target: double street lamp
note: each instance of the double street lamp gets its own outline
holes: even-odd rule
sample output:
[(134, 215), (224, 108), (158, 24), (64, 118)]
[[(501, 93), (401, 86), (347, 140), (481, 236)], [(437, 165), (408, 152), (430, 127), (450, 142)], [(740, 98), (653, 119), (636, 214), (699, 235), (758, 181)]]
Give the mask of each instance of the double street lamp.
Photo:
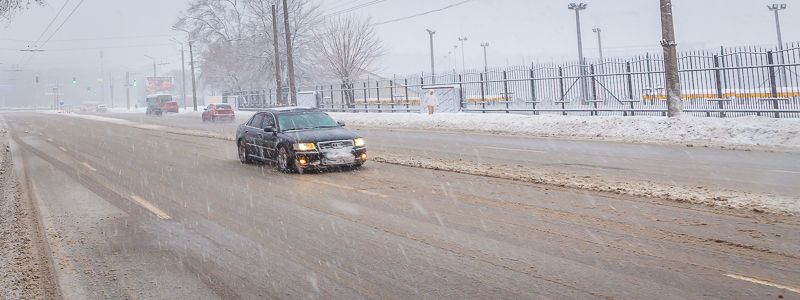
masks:
[(568, 5), (568, 9), (575, 11), (576, 19), (576, 23), (578, 46), (579, 65), (580, 73), (580, 87), (581, 97), (583, 101), (587, 100), (587, 88), (585, 82), (586, 71), (585, 70), (585, 61), (583, 53), (583, 48), (581, 32), (580, 12), (587, 9), (588, 4), (584, 3), (571, 3)]

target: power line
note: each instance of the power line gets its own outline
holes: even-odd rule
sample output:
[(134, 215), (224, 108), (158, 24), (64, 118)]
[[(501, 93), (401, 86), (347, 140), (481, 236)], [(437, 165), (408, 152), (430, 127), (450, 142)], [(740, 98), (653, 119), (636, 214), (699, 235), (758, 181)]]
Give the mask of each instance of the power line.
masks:
[(441, 8), (428, 11), (404, 17), (389, 20), (381, 22), (374, 23), (375, 26), (387, 24), (401, 21), (429, 14), (438, 12), (468, 3), (474, 0), (465, 0), (452, 4), (451, 4)]
[(85, 0), (81, 0), (73, 9), (70, 13), (62, 22), (56, 30), (49, 36), (47, 40), (45, 40), (39, 48), (40, 49), (51, 40), (53, 36), (55, 36), (66, 23), (73, 15), (82, 4)]
[(381, 3), (386, 1), (388, 0), (374, 0), (363, 3), (347, 8), (332, 12), (323, 16), (322, 18), (326, 18), (347, 13), (366, 7)]
[(38, 43), (45, 34), (51, 27), (54, 22), (56, 21), (63, 11), (64, 9), (71, 0), (66, 0), (60, 8), (56, 15), (54, 16), (42, 32), (37, 38), (34, 43), (34, 47)]

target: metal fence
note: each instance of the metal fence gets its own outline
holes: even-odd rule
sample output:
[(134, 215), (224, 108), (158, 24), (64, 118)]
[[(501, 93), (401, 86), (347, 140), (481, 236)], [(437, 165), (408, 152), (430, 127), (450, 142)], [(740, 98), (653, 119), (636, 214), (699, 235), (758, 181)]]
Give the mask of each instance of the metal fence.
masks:
[[(318, 107), (331, 111), (368, 112), (406, 112), (419, 111), (421, 88), (433, 85), (448, 85), (458, 87), (462, 110), (466, 112), (583, 115), (666, 115), (666, 97), (664, 88), (663, 61), (662, 56), (649, 54), (643, 56), (590, 61), (582, 66), (576, 63), (563, 65), (551, 64), (513, 67), (460, 74), (451, 73), (434, 76), (406, 76), (358, 82), (350, 85), (332, 84), (301, 88), (316, 95)], [(800, 65), (800, 44), (793, 43), (779, 49), (753, 47), (723, 48), (718, 52), (704, 51), (685, 52), (680, 55), (679, 64), (685, 113), (695, 116), (724, 117), (755, 115), (800, 118), (800, 77), (797, 70)], [(275, 105), (273, 90), (232, 93), (232, 95), (248, 101), (238, 101), (240, 108), (257, 108)]]

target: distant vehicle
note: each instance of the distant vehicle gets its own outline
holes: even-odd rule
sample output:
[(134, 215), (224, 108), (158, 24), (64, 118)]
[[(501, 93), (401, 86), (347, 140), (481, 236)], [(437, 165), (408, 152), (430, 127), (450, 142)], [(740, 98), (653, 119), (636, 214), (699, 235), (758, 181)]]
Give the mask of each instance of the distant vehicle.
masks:
[(235, 113), (231, 105), (224, 103), (218, 104), (210, 104), (203, 110), (202, 115), (202, 122), (209, 122), (207, 121), (215, 122), (219, 120), (235, 121)]
[(170, 101), (165, 103), (164, 103), (162, 107), (162, 111), (165, 113), (179, 113), (179, 106), (177, 102), (175, 101)]
[(160, 94), (158, 95), (151, 95), (146, 98), (147, 107), (146, 111), (146, 115), (152, 115), (161, 116), (163, 113), (165, 104), (172, 101), (172, 96), (167, 94)]
[(101, 104), (96, 106), (95, 111), (100, 113), (104, 113), (108, 111), (107, 107), (104, 105)]
[(239, 158), (242, 163), (249, 163), (255, 161), (274, 162), (278, 170), (285, 172), (295, 172), (302, 173), (308, 169), (320, 169), (347, 166), (356, 168), (361, 166), (367, 161), (367, 150), (364, 138), (345, 128), (343, 123), (338, 123), (323, 111), (311, 108), (290, 107), (271, 109), (257, 113), (245, 123), (240, 125), (237, 131), (236, 138)]

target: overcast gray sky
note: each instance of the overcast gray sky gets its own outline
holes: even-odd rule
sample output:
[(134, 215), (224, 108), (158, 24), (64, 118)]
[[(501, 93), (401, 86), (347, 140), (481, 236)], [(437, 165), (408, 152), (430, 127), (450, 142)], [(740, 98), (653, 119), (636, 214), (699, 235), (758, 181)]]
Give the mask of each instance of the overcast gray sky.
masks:
[[(378, 30), (387, 51), (380, 61), (377, 71), (381, 74), (416, 73), (429, 70), (427, 28), (436, 29), (436, 57), (440, 70), (452, 66), (444, 58), (458, 42), (457, 37), (466, 35), (466, 62), (469, 68), (482, 66), (481, 41), (490, 43), (489, 53), (491, 65), (518, 64), (531, 61), (572, 60), (576, 57), (575, 15), (567, 9), (568, 0), (474, 0), (465, 4), (437, 13), (379, 26)], [(45, 47), (46, 51), (32, 58), (25, 69), (76, 68), (100, 71), (100, 50), (103, 50), (105, 70), (130, 70), (143, 73), (151, 70), (153, 61), (144, 55), (157, 57), (159, 61), (174, 63), (162, 69), (178, 69), (180, 58), (177, 44), (170, 42), (169, 37), (181, 37), (169, 29), (188, 4), (189, 0), (141, 0), (133, 1), (85, 0), (83, 4)], [(674, 0), (678, 39), (681, 49), (713, 48), (722, 45), (761, 45), (774, 43), (776, 39), (773, 16), (764, 6), (772, 1), (752, 0)], [(656, 51), (660, 37), (660, 24), (657, 0), (592, 0), (583, 15), (584, 40), (587, 56), (596, 56), (596, 38), (590, 30), (594, 27), (602, 27), (607, 56)], [(26, 61), (25, 54), (18, 51), (37, 38), (66, 0), (48, 0), (48, 5), (23, 12), (0, 29), (0, 68), (9, 69)], [(387, 0), (356, 11), (378, 22), (406, 16), (443, 7), (460, 0)], [(800, 0), (786, 0), (790, 8), (782, 13), (785, 41), (800, 41)], [(369, 0), (320, 0), (323, 9), (333, 11), (364, 3)], [(0, 80), (13, 78), (17, 72), (4, 72)], [(71, 0), (64, 13), (68, 13), (79, 0)]]

